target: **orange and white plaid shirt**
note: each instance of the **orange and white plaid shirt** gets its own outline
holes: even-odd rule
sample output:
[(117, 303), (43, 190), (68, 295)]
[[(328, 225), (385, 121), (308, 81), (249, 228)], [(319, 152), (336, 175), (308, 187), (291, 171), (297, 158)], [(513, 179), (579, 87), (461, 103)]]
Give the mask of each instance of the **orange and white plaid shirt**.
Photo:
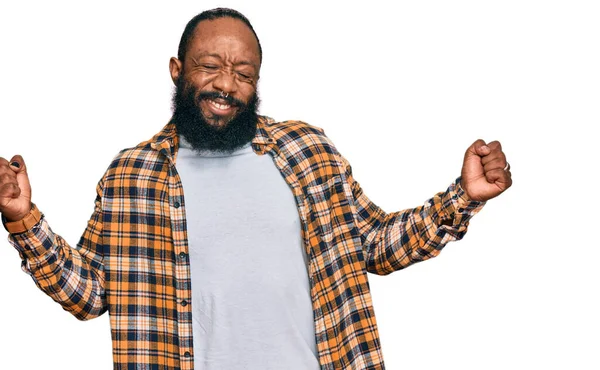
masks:
[[(71, 249), (65, 240), (51, 230), (47, 221), (35, 206), (25, 220), (5, 224), (11, 241), (23, 259), (23, 268), (43, 291), (80, 320), (90, 319), (109, 311), (115, 369), (193, 369), (191, 284), (183, 187), (175, 167), (179, 140), (174, 125), (170, 122), (153, 138), (118, 154), (98, 184), (94, 211), (77, 246)], [(257, 155), (270, 154), (293, 192), (300, 217), (305, 250), (309, 259), (309, 279), (319, 363), (324, 370), (355, 369), (385, 369), (366, 272), (385, 275), (437, 255), (448, 242), (461, 239), (466, 232), (469, 220), (485, 203), (469, 201), (458, 180), (419, 207), (387, 214), (369, 200), (353, 177), (351, 168), (321, 129), (298, 121), (277, 122), (267, 117), (260, 117), (257, 132), (251, 146)]]

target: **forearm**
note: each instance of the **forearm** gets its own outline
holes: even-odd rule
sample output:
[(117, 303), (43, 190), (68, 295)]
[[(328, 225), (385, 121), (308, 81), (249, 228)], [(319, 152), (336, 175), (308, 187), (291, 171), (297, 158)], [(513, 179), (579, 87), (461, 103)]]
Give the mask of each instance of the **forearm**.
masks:
[[(87, 320), (101, 315), (106, 309), (104, 290), (104, 276), (102, 262), (96, 254), (86, 253), (81, 247), (89, 243), (89, 239), (85, 238), (85, 233), (77, 249), (70, 247), (63, 238), (53, 232), (44, 217), (40, 214), (39, 221), (33, 226), (23, 232), (15, 233), (9, 229), (9, 241), (18, 251), (23, 261), (22, 269), (31, 276), (38, 287), (65, 309), (81, 320)], [(88, 235), (96, 224), (93, 217), (86, 231)]]
[(449, 186), (445, 192), (438, 193), (422, 206), (398, 212), (386, 214), (375, 206), (370, 203), (371, 212), (361, 212), (371, 216), (370, 224), (375, 220), (379, 227), (372, 228), (364, 236), (363, 245), (366, 252), (366, 257), (367, 270), (372, 273), (383, 275), (402, 269), (414, 263), (437, 256), (447, 243), (462, 239), (466, 232), (470, 219), (483, 207), (484, 203), (470, 201), (457, 181)]

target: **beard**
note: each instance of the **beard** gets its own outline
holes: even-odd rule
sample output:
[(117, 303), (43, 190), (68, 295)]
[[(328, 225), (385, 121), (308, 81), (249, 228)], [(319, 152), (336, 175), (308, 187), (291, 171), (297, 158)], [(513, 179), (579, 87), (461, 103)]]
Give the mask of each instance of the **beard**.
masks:
[[(260, 100), (256, 92), (247, 104), (230, 96), (223, 98), (217, 91), (200, 91), (187, 83), (181, 76), (177, 82), (172, 99), (173, 116), (171, 120), (175, 125), (178, 134), (183, 136), (191, 145), (195, 151), (208, 150), (229, 153), (247, 144), (255, 137), (257, 126), (258, 116), (257, 112)], [(226, 100), (228, 104), (236, 107), (237, 111), (234, 117), (227, 122), (219, 122), (224, 119), (217, 116), (206, 117), (200, 107), (200, 102), (204, 99), (215, 99), (220, 98)], [(209, 119), (220, 124), (212, 126), (208, 121)]]

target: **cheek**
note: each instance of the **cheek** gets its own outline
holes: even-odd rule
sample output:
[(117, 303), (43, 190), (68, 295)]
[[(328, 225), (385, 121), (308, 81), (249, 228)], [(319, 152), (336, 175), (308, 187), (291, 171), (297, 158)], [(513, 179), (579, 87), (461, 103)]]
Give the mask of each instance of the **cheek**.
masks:
[(211, 85), (214, 78), (213, 76), (208, 76), (200, 74), (193, 74), (195, 75), (186, 76), (186, 83), (191, 86), (198, 92), (202, 91), (213, 90)]
[(240, 101), (241, 99), (245, 104), (249, 103), (251, 98), (255, 95), (256, 91), (256, 90), (253, 86), (249, 85), (247, 86), (249, 87), (240, 88), (238, 91)]

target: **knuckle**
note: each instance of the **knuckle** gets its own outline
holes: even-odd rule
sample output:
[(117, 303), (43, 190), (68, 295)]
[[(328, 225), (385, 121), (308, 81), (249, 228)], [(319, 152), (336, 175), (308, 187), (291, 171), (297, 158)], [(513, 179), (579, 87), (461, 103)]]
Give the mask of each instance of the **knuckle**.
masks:
[(16, 193), (18, 193), (20, 189), (19, 189), (17, 185), (13, 183), (0, 183), (0, 196), (7, 196), (9, 197)]
[(501, 145), (499, 141), (494, 140), (487, 145), (490, 147), (494, 150), (497, 150), (495, 151), (501, 150)]
[(5, 173), (0, 173), (0, 184), (7, 184), (14, 183), (15, 181), (14, 175), (12, 175), (9, 173), (3, 172)]

